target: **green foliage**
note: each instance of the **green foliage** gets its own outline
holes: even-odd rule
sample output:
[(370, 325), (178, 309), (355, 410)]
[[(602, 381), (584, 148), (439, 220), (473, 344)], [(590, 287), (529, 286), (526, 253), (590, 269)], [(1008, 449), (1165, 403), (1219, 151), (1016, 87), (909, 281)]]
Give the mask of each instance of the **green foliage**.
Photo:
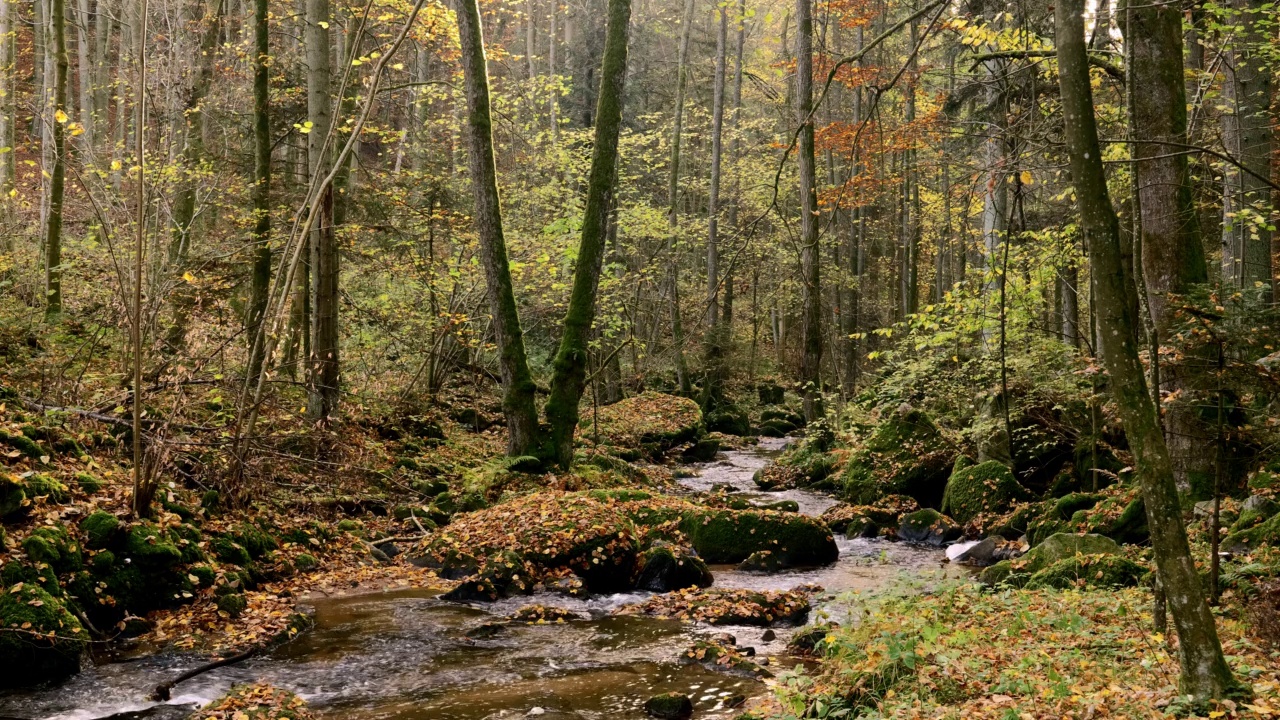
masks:
[(17, 583), (0, 591), (0, 617), (5, 625), (0, 630), (0, 687), (13, 687), (45, 682), (57, 682), (77, 672), (89, 636), (81, 624), (60, 601), (33, 584)]
[(62, 573), (77, 570), (82, 567), (82, 552), (80, 547), (64, 526), (42, 526), (31, 532), (22, 544), (23, 549), (32, 561), (49, 565), (55, 572)]
[(1147, 573), (1146, 569), (1129, 559), (1114, 555), (1077, 555), (1056, 562), (1032, 575), (1027, 582), (1026, 589), (1040, 589), (1044, 588), (1069, 589), (1086, 587), (1111, 588), (1137, 586)]
[(113, 514), (100, 510), (92, 513), (83, 519), (80, 524), (80, 529), (86, 539), (86, 546), (92, 549), (98, 549), (105, 548), (112, 544), (116, 537), (120, 526), (119, 519)]

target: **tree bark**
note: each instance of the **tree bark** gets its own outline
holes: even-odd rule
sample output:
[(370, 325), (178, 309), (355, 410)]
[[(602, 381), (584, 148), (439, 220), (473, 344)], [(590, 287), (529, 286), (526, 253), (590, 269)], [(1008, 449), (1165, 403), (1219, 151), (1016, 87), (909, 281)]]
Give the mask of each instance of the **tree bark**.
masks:
[[(1221, 697), (1236, 685), (1223, 656), (1213, 618), (1206, 603), (1182, 523), (1170, 460), (1155, 408), (1148, 393), (1135, 339), (1136, 321), (1126, 295), (1134, 280), (1123, 271), (1120, 255), (1119, 224), (1108, 193), (1095, 120), (1084, 34), (1084, 0), (1059, 0), (1056, 10), (1059, 79), (1070, 165), (1083, 231), (1093, 269), (1101, 356), (1110, 378), (1110, 386), (1136, 462), (1137, 476), (1143, 494), (1159, 576), (1165, 588), (1178, 632), (1181, 669), (1180, 690), (1201, 698)], [(1181, 76), (1171, 81), (1181, 88)]]
[(475, 208), (473, 220), (479, 240), (481, 260), (486, 276), (487, 294), (499, 356), (500, 372), (504, 389), (503, 406), (508, 428), (508, 454), (513, 456), (530, 455), (541, 456), (539, 423), (535, 402), (535, 384), (529, 369), (511, 277), (503, 227), (492, 133), (489, 86), (481, 20), (477, 0), (458, 0), (457, 15), (468, 110), (467, 120), (468, 162)]
[(683, 350), (684, 337), (679, 300), (678, 212), (680, 162), (684, 109), (687, 81), (689, 44), (693, 20), (694, 0), (685, 0), (677, 64), (676, 92), (671, 143), (670, 148), (668, 182), (668, 223), (671, 236), (668, 246), (668, 278), (674, 351), (677, 379), (681, 392), (687, 395), (691, 393), (691, 384)]
[(705, 412), (713, 409), (723, 401), (722, 392), (724, 365), (724, 339), (720, 323), (720, 278), (718, 237), (722, 172), (723, 137), (727, 64), (728, 7), (716, 5), (715, 12), (718, 16), (712, 111), (711, 161), (708, 198), (707, 265), (705, 364), (701, 403)]
[[(0, 0), (0, 148), (5, 149), (0, 155), (0, 209), (0, 215), (6, 214), (9, 203), (9, 190), (13, 187), (15, 172), (16, 104), (14, 98), (15, 50), (14, 17), (9, 0)], [(6, 250), (10, 249), (8, 238), (4, 241)]]
[(50, 16), (54, 74), (52, 89), (53, 118), (49, 118), (52, 138), (53, 164), (49, 186), (49, 198), (45, 229), (45, 288), (46, 294), (45, 315), (46, 321), (57, 321), (63, 308), (61, 282), (62, 277), (61, 248), (66, 165), (66, 125), (69, 120), (67, 109), (67, 77), (69, 64), (66, 45), (66, 17), (65, 0), (50, 0)]
[(626, 80), (631, 0), (609, 0), (606, 36), (597, 103), (595, 137), (577, 260), (571, 297), (557, 354), (553, 362), (554, 371), (546, 415), (550, 424), (555, 462), (561, 469), (569, 469), (573, 459), (573, 441), (579, 418), (579, 407), (585, 383), (591, 326), (594, 321), (598, 286), (606, 244), (610, 208), (616, 180), (616, 168)]
[(262, 370), (263, 356), (267, 338), (260, 332), (269, 300), (272, 265), (270, 199), (271, 149), (269, 87), (270, 48), (269, 43), (269, 0), (254, 0), (253, 115), (254, 149), (254, 184), (252, 190), (254, 221), (252, 240), (254, 254), (249, 306), (246, 318), (246, 328), (250, 343), (249, 377), (254, 385)]
[(76, 12), (77, 18), (77, 60), (80, 121), (83, 129), (82, 147), (92, 147), (94, 136), (94, 117), (95, 113), (93, 87), (92, 89), (93, 75), (90, 71), (92, 50), (91, 45), (89, 0), (78, 0)]
[[(334, 230), (334, 192), (331, 185), (312, 201), (321, 204), (310, 240), (310, 353), (308, 357), (308, 417), (314, 422), (325, 422), (338, 411), (340, 385), (338, 345), (338, 252)], [(331, 89), (331, 54), (329, 25), (332, 21), (330, 0), (306, 0), (307, 116), (311, 125), (307, 138), (309, 171), (312, 187), (328, 174), (332, 160), (332, 150), (326, 143), (333, 117)]]
[(798, 149), (798, 167), (801, 220), (800, 245), (801, 256), (803, 332), (800, 374), (804, 403), (804, 414), (807, 421), (817, 420), (823, 414), (820, 389), (820, 370), (823, 348), (821, 314), (821, 255), (819, 245), (819, 211), (817, 205), (814, 126), (812, 117), (813, 71), (812, 35), (813, 27), (811, 0), (796, 0), (797, 36), (795, 114), (800, 127)]
[(1229, 5), (1234, 14), (1232, 22), (1235, 27), (1233, 42), (1224, 52), (1223, 112), (1221, 118), (1223, 141), (1227, 153), (1237, 159), (1250, 173), (1228, 163), (1223, 169), (1223, 196), (1222, 277), (1225, 284), (1241, 289), (1251, 289), (1260, 282), (1263, 302), (1271, 302), (1273, 295), (1271, 262), (1272, 188), (1261, 178), (1270, 178), (1273, 141), (1271, 70), (1264, 55), (1269, 42), (1265, 19), (1274, 7), (1254, 0), (1232, 0)]

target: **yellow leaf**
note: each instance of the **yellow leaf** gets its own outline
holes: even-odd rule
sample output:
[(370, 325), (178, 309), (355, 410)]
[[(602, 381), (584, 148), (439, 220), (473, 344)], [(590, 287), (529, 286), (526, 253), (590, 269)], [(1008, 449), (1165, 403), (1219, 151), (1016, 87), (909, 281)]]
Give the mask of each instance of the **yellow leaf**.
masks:
[(55, 113), (55, 119), (58, 124), (66, 124), (69, 119), (68, 115), (61, 109), (57, 109)]
[(1029, 186), (1034, 184), (1034, 176), (1029, 170), (1025, 170), (1020, 173), (1020, 180), (1023, 185)]

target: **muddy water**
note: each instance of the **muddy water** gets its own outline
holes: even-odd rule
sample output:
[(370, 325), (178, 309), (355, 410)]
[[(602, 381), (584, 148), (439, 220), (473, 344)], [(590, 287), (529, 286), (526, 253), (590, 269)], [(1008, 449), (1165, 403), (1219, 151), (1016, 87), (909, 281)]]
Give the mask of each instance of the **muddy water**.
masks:
[[(680, 691), (693, 697), (699, 718), (726, 718), (738, 712), (725, 707), (726, 699), (739, 694), (752, 696), (765, 691), (761, 683), (673, 662), (695, 637), (713, 633), (713, 629), (642, 617), (611, 617), (610, 611), (645, 597), (641, 594), (614, 595), (582, 601), (553, 597), (520, 597), (479, 608), (441, 602), (431, 591), (402, 591), (314, 601), (317, 628), (267, 656), (205, 674), (177, 687), (169, 706), (156, 706), (143, 700), (150, 687), (198, 663), (194, 658), (166, 655), (93, 667), (56, 688), (0, 696), (0, 718), (96, 719), (137, 711), (128, 717), (176, 718), (224, 693), (233, 684), (264, 681), (298, 692), (321, 717), (337, 720), (479, 720), (530, 716), (551, 719), (643, 718), (642, 701), (659, 692)], [(715, 586), (781, 590), (812, 582), (827, 588), (814, 612), (839, 618), (857, 604), (857, 595), (894, 589), (912, 593), (957, 572), (942, 565), (942, 551), (880, 541), (839, 539), (840, 559), (829, 567), (767, 575), (743, 573), (730, 566), (713, 567)], [(728, 451), (715, 462), (693, 467), (694, 476), (680, 481), (691, 492), (726, 484), (755, 502), (794, 499), (805, 514), (818, 514), (835, 502), (825, 495), (799, 490), (758, 494), (750, 477), (782, 446), (776, 440), (757, 449)], [(562, 624), (513, 625), (489, 639), (467, 639), (467, 631), (532, 602), (571, 607), (585, 619)], [(740, 645), (752, 645), (763, 655), (782, 653), (788, 633), (765, 643), (760, 628), (714, 628), (734, 634)]]

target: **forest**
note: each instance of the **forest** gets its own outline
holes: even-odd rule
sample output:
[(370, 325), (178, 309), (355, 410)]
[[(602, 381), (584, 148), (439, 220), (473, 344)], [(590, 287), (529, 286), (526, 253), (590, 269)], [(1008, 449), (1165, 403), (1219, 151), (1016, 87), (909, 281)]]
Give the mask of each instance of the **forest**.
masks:
[(903, 718), (1280, 718), (1280, 308), (1276, 294), (1280, 14), (1269, 0), (175, 0), (0, 0), (0, 718), (497, 720)]

